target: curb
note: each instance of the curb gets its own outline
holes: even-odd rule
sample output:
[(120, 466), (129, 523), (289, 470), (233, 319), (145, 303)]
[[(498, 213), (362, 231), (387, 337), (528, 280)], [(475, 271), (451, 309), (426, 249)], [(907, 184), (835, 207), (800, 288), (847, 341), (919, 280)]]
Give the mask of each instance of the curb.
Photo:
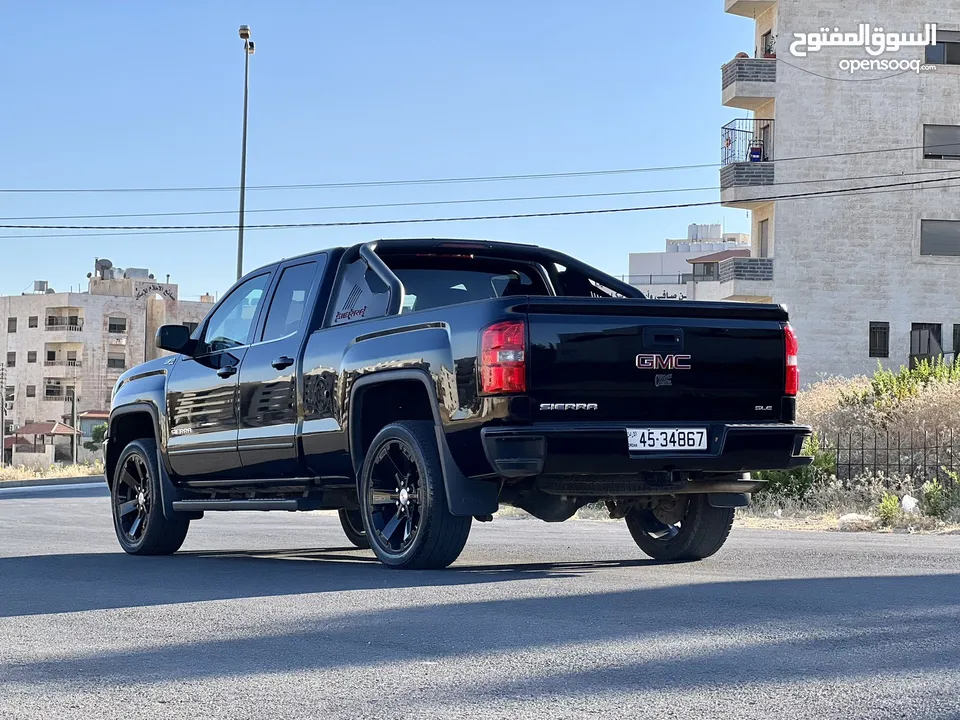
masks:
[(0, 489), (64, 485), (105, 483), (105, 479), (103, 475), (96, 475), (92, 476), (87, 476), (64, 478), (41, 478), (28, 480), (6, 481), (0, 481)]

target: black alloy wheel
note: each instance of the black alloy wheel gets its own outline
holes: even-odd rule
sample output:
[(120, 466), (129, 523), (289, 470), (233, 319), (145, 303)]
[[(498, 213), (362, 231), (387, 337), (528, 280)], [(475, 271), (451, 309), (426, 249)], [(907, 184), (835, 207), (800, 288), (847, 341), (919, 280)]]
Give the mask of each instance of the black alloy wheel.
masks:
[(421, 473), (413, 453), (404, 442), (398, 439), (391, 439), (380, 446), (371, 466), (371, 481), (367, 493), (367, 500), (371, 510), (371, 524), (382, 547), (393, 554), (401, 555), (412, 546), (421, 527)]
[(153, 501), (149, 471), (143, 457), (138, 453), (131, 453), (126, 456), (123, 464), (120, 468), (118, 477), (119, 483), (113, 498), (117, 520), (117, 530), (123, 534), (125, 540), (131, 544), (137, 544), (143, 539), (150, 521), (150, 512)]
[(359, 509), (344, 509), (339, 510), (339, 517), (343, 531), (349, 541), (356, 547), (360, 549), (369, 549), (370, 545), (365, 533), (362, 514)]
[(175, 513), (172, 519), (164, 515), (160, 490), (160, 474), (156, 442), (151, 438), (142, 438), (130, 442), (120, 453), (111, 483), (111, 503), (115, 532), (119, 543), (126, 553), (136, 555), (161, 555), (175, 553), (183, 544), (191, 521), (181, 513)]
[(390, 424), (381, 430), (370, 445), (364, 461), (359, 480), (359, 489), (366, 539), (380, 560), (390, 567), (404, 569), (443, 568), (452, 563), (462, 551), (469, 534), (472, 518), (453, 515), (449, 512), (434, 423), (419, 421), (403, 421)]
[(657, 560), (679, 562), (700, 560), (715, 554), (725, 542), (732, 527), (735, 512), (734, 508), (718, 508), (710, 505), (706, 494), (695, 494), (661, 499), (653, 509), (634, 508), (626, 514), (626, 524), (635, 542), (644, 553)]

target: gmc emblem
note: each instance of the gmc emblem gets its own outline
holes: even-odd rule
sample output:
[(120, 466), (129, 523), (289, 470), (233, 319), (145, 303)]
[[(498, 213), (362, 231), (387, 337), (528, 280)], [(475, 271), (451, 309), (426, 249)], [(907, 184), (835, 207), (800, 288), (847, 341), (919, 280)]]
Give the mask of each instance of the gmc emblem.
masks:
[(691, 359), (691, 355), (678, 355), (638, 354), (636, 357), (636, 366), (640, 369), (669, 370), (689, 370), (691, 367), (688, 361)]

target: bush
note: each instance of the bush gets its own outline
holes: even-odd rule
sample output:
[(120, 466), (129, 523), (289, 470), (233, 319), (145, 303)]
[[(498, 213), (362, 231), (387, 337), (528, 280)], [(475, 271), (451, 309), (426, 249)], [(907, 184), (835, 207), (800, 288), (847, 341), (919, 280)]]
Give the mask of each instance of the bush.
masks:
[(899, 498), (895, 493), (885, 492), (877, 508), (877, 513), (882, 525), (887, 527), (894, 526), (901, 513), (901, 506)]
[(944, 519), (948, 517), (954, 509), (960, 507), (960, 490), (958, 490), (958, 474), (944, 469), (954, 484), (954, 487), (947, 487), (938, 479), (929, 480), (922, 486), (921, 491), (920, 507), (924, 514), (933, 517)]
[(796, 500), (804, 500), (815, 487), (827, 483), (836, 473), (836, 454), (828, 450), (821, 450), (819, 437), (815, 434), (805, 440), (803, 453), (814, 457), (812, 465), (781, 471), (761, 471), (756, 474), (757, 479), (765, 481), (766, 485), (757, 494), (773, 498)]

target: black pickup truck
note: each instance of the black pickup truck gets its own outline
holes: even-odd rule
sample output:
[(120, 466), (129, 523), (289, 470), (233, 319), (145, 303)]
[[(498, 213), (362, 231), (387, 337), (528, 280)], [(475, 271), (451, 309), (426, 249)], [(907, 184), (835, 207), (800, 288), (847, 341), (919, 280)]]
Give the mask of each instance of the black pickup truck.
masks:
[(657, 300), (567, 255), (532, 245), (433, 239), (380, 241), (304, 255), (255, 270), (239, 280), (191, 335), (183, 325), (162, 326), (156, 344), (170, 353), (122, 374), (113, 391), (105, 454), (116, 534), (124, 551), (139, 555), (174, 553), (183, 543), (189, 524), (209, 511), (337, 509), (348, 538), (394, 568), (445, 568), (461, 554), (473, 520), (490, 521), (500, 504), (514, 505), (547, 522), (564, 521), (587, 503), (605, 502), (612, 517), (623, 518), (641, 551), (662, 560), (697, 560), (717, 552), (729, 534), (735, 510), (761, 485), (749, 471), (792, 468), (811, 462), (800, 451), (810, 428), (796, 424), (797, 343), (784, 308), (774, 305)]

